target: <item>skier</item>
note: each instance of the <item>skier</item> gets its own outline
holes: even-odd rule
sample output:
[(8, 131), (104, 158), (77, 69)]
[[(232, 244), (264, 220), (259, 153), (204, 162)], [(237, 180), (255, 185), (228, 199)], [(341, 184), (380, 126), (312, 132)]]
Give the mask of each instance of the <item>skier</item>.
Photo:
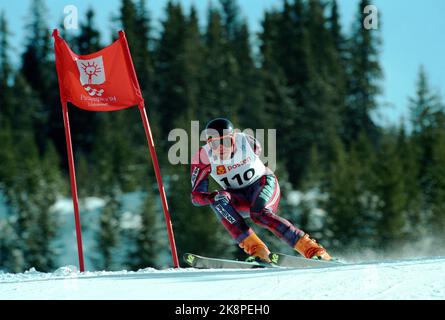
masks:
[[(308, 234), (297, 228), (285, 219), (276, 215), (280, 196), (280, 191), (277, 179), (271, 169), (265, 166), (259, 157), (262, 149), (258, 141), (253, 137), (235, 130), (232, 123), (224, 118), (216, 118), (207, 123), (205, 131), (207, 142), (192, 158), (191, 173), (192, 190), (191, 195), (192, 203), (196, 206), (209, 205), (232, 237), (247, 254), (254, 259), (270, 263), (270, 251), (265, 244), (246, 223), (244, 218), (250, 217), (253, 222), (271, 231), (277, 236), (285, 241), (299, 253), (307, 258), (331, 260), (330, 254), (314, 240), (310, 238)], [(208, 192), (209, 180), (209, 175), (224, 189), (213, 192)]]

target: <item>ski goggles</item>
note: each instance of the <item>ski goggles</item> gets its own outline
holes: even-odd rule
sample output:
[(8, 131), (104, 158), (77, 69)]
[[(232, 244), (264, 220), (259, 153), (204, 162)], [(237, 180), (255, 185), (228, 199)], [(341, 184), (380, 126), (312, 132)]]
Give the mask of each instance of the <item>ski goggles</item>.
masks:
[(215, 138), (208, 139), (207, 142), (213, 150), (219, 149), (220, 145), (222, 145), (226, 148), (231, 148), (234, 143), (234, 136), (232, 135), (228, 135), (224, 136)]

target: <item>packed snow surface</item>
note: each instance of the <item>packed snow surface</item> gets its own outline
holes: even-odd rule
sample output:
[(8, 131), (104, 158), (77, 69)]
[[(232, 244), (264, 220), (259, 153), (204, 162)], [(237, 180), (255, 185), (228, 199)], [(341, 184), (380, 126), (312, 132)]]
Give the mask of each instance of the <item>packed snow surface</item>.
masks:
[(230, 300), (249, 300), (334, 299), (445, 299), (445, 257), (370, 262), (325, 268), (292, 269), (288, 268), (260, 269), (225, 269), (203, 270), (188, 268), (157, 270), (150, 268), (134, 271), (88, 271), (80, 274), (74, 266), (62, 267), (52, 273), (42, 273), (32, 269), (20, 274), (0, 273), (0, 299), (132, 299), (167, 300), (192, 300), (196, 299), (209, 300), (225, 299)]

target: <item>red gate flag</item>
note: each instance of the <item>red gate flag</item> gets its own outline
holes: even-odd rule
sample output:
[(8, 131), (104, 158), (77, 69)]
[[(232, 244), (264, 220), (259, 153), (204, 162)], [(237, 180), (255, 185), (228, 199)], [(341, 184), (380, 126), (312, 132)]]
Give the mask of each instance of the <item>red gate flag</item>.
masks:
[(91, 111), (114, 111), (138, 105), (141, 116), (156, 177), (166, 224), (174, 267), (179, 268), (179, 264), (167, 200), (156, 154), (152, 135), (143, 99), (127, 42), (123, 31), (119, 31), (119, 39), (107, 47), (97, 52), (86, 55), (78, 55), (74, 53), (60, 36), (56, 28), (53, 33), (56, 59), (56, 64), (65, 130), (70, 179), (74, 211), (80, 271), (84, 271), (83, 251), (75, 169), (68, 113), (68, 101), (76, 106)]
[(126, 53), (128, 46), (123, 32), (119, 33), (119, 38), (115, 42), (101, 50), (91, 54), (85, 55), (79, 55), (74, 53), (69, 47), (65, 40), (60, 37), (56, 30), (53, 34), (55, 41), (55, 49), (57, 72), (58, 71), (60, 92), (62, 101), (69, 102), (80, 108), (92, 111), (110, 111), (122, 109), (137, 105), (143, 102), (143, 98), (139, 88), (138, 82), (133, 69), (131, 58)]

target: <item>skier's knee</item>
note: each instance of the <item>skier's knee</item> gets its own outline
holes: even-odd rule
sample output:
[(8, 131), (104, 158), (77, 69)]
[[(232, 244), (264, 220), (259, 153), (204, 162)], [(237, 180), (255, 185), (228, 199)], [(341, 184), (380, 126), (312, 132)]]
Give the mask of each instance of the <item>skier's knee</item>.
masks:
[(252, 220), (254, 222), (258, 224), (264, 224), (265, 220), (265, 219), (270, 213), (264, 208), (260, 210), (251, 210), (250, 213), (250, 217)]

